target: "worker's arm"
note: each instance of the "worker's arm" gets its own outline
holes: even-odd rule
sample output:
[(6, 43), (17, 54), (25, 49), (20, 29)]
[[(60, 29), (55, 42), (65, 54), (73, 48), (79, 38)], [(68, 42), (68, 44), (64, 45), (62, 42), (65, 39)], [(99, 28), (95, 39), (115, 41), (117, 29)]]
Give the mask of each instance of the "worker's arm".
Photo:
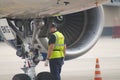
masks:
[(50, 59), (50, 57), (54, 48), (55, 44), (50, 44), (48, 48), (47, 60), (48, 59)]
[(50, 44), (48, 48), (47, 58), (45, 62), (45, 66), (48, 66), (48, 63), (53, 50), (55, 45), (54, 44)]
[(55, 46), (56, 39), (55, 35), (52, 34), (50, 38), (49, 37), (49, 41), (48, 44), (49, 42), (48, 50), (47, 59), (50, 59), (50, 57)]

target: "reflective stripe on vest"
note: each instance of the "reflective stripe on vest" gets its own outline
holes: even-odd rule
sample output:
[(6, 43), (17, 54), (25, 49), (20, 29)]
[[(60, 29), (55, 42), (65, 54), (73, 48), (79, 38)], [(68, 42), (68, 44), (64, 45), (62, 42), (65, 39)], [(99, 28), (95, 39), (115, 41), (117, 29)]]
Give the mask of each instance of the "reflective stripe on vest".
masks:
[(64, 38), (63, 34), (57, 31), (58, 32), (52, 33), (55, 35), (56, 39), (55, 46), (51, 55), (50, 59), (57, 58), (65, 57), (64, 56)]

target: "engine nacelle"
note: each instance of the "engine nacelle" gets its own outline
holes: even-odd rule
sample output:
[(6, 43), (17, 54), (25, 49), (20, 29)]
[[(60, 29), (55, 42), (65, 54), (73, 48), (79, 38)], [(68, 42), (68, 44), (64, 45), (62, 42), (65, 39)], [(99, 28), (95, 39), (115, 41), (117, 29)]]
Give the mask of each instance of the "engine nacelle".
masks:
[[(66, 55), (66, 59), (71, 59), (75, 58), (84, 54), (93, 47), (100, 36), (102, 32), (103, 28), (104, 16), (103, 9), (100, 5), (100, 7), (98, 7), (87, 10), (80, 12), (70, 14), (57, 17), (54, 18), (54, 23), (57, 24), (58, 30), (64, 34), (66, 40), (67, 48)], [(41, 41), (46, 48), (47, 48), (47, 39), (41, 39)]]

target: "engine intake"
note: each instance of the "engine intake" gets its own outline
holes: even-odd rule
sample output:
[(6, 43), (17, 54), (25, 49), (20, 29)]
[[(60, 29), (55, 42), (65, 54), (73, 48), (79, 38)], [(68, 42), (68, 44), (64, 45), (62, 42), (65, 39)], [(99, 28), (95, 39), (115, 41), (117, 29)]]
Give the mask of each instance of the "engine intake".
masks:
[[(84, 54), (94, 46), (100, 36), (102, 32), (103, 26), (104, 17), (103, 10), (103, 9), (100, 5), (100, 7), (98, 7), (87, 10), (80, 12), (69, 14), (57, 17), (54, 18), (54, 22), (57, 26), (59, 31), (63, 33), (65, 37), (67, 46), (66, 57), (67, 61), (68, 59), (72, 59), (80, 56)], [(41, 39), (40, 41), (43, 43), (44, 47), (48, 48), (47, 47), (47, 39)]]

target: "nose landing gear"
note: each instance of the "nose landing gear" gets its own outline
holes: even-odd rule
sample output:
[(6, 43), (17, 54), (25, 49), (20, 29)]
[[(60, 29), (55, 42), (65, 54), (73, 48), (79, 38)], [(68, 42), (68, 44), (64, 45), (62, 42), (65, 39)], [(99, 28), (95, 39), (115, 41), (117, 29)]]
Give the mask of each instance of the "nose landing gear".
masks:
[(24, 60), (25, 58), (24, 67), (22, 69), (24, 72), (24, 74), (17, 74), (14, 76), (13, 76), (12, 80), (54, 80), (50, 72), (42, 72), (40, 73), (36, 76), (35, 68), (38, 63), (43, 60), (44, 60), (44, 56), (42, 54), (40, 50), (42, 49), (38, 49), (37, 45), (39, 44), (40, 48), (44, 49), (42, 48), (44, 48), (41, 43), (38, 38), (38, 36), (42, 30), (42, 27), (44, 27), (43, 19), (39, 19), (41, 20), (35, 20), (31, 21), (32, 25), (33, 26), (29, 25), (30, 22), (29, 21), (25, 21), (26, 23), (25, 22), (23, 26), (22, 24), (23, 31), (22, 29), (18, 29), (18, 26), (17, 29), (15, 25), (14, 27), (11, 22), (11, 24), (14, 31), (21, 41), (21, 43), (19, 47), (17, 49), (17, 53), (16, 53), (18, 56), (23, 58)]

